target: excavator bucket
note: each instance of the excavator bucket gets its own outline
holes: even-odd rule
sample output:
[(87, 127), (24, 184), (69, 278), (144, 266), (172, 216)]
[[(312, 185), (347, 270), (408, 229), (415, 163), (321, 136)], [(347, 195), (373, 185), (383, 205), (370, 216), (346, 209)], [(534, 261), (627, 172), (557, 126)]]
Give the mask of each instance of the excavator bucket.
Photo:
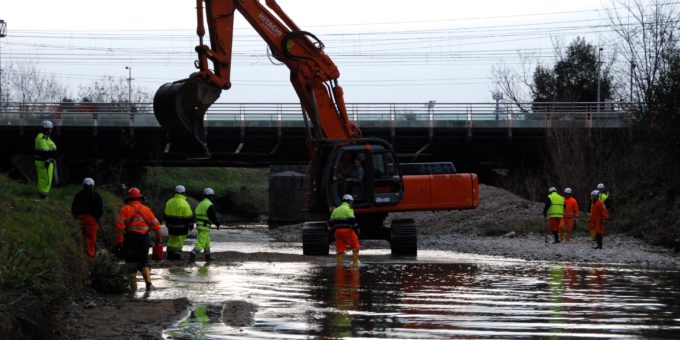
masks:
[(204, 116), (207, 110), (220, 96), (222, 89), (210, 84), (201, 78), (189, 78), (170, 83), (166, 83), (159, 88), (154, 97), (153, 107), (155, 116), (162, 127), (170, 137), (170, 146), (172, 151), (179, 153), (188, 159), (209, 159), (211, 155), (208, 149), (204, 128)]

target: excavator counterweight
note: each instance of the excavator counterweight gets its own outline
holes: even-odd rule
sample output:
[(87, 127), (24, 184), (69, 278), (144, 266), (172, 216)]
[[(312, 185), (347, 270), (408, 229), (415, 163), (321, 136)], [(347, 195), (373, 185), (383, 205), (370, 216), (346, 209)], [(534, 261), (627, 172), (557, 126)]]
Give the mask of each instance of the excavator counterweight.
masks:
[(176, 152), (181, 154), (188, 159), (206, 159), (210, 157), (204, 130), (204, 117), (207, 110), (220, 96), (222, 89), (198, 77), (193, 77), (162, 85), (155, 94), (153, 105), (155, 115), (157, 119), (170, 136), (170, 147)]

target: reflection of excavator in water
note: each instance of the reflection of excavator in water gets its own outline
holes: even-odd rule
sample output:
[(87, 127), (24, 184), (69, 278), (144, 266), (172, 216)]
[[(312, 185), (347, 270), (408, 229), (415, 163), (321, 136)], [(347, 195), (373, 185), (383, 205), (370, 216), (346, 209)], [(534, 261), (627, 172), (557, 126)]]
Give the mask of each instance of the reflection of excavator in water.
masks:
[[(198, 59), (195, 64), (199, 70), (186, 79), (162, 85), (154, 97), (154, 112), (161, 125), (169, 133), (172, 150), (192, 159), (210, 158), (204, 132), (203, 121), (207, 109), (217, 100), (222, 90), (230, 88), (230, 78), (234, 13), (238, 10), (267, 43), (274, 57), (290, 69), (290, 80), (300, 100), (307, 129), (307, 145), (311, 161), (308, 173), (308, 209), (327, 215), (330, 207), (339, 205), (342, 195), (350, 191), (356, 197), (354, 205), (362, 239), (385, 239), (390, 241), (393, 254), (416, 255), (417, 243), (415, 225), (412, 219), (395, 220), (388, 229), (382, 224), (389, 212), (424, 210), (475, 209), (479, 202), (477, 175), (425, 170), (414, 175), (402, 176), (394, 149), (387, 141), (374, 138), (363, 138), (358, 127), (348, 120), (342, 89), (338, 84), (339, 70), (323, 50), (323, 44), (312, 34), (301, 30), (283, 11), (274, 0), (266, 0), (266, 7), (257, 0), (196, 0), (197, 6), (199, 44), (196, 48)], [(325, 222), (306, 222), (303, 228), (303, 253), (310, 255), (328, 254), (331, 239)], [(349, 159), (360, 158), (364, 176), (350, 183), (338, 175)], [(203, 44), (205, 11), (211, 46)], [(208, 61), (212, 62), (214, 70), (209, 69)]]

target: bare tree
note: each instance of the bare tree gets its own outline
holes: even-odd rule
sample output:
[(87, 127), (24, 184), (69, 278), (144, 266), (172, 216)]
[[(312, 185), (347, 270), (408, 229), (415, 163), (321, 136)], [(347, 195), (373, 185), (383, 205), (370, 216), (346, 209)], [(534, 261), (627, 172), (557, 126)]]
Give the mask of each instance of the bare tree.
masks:
[(492, 67), (491, 73), (491, 77), (494, 83), (493, 94), (498, 92), (503, 93), (504, 101), (511, 103), (519, 108), (520, 111), (530, 110), (530, 106), (525, 104), (530, 102), (530, 92), (532, 84), (528, 80), (525, 73), (519, 73), (504, 63), (501, 63)]
[(630, 66), (633, 79), (633, 101), (642, 104), (648, 104), (652, 100), (660, 78), (670, 67), (667, 55), (669, 51), (673, 51), (677, 44), (676, 34), (679, 28), (677, 1), (673, 0), (612, 0), (612, 5), (608, 13), (608, 17), (613, 30), (621, 39), (621, 54)]
[[(110, 76), (106, 76), (99, 80), (97, 80), (90, 84), (85, 86), (80, 86), (78, 92), (78, 97), (82, 99), (86, 98), (90, 101), (98, 103), (127, 103), (129, 99), (133, 103), (137, 103), (149, 101), (150, 97), (149, 94), (137, 87), (130, 89), (126, 79), (124, 78), (118, 78)], [(131, 91), (131, 98), (129, 98), (129, 91)]]
[(3, 83), (6, 81), (7, 86), (3, 88), (7, 101), (12, 101), (25, 103), (48, 102), (57, 102), (68, 95), (68, 89), (53, 77), (49, 77), (45, 75), (32, 63), (23, 63), (21, 64), (10, 64), (2, 74), (7, 76)]
[[(491, 74), (491, 79), (494, 86), (491, 92), (494, 93), (499, 92), (503, 94), (505, 103), (512, 103), (524, 112), (531, 110), (531, 103), (537, 92), (536, 86), (534, 82), (534, 74), (537, 68), (543, 67), (539, 60), (538, 56), (530, 54), (526, 55), (518, 51), (518, 56), (520, 60), (521, 69), (518, 71), (510, 67), (502, 61), (498, 64), (492, 67)], [(563, 59), (563, 52), (564, 50), (562, 41), (558, 38), (552, 37), (552, 41), (555, 62)]]

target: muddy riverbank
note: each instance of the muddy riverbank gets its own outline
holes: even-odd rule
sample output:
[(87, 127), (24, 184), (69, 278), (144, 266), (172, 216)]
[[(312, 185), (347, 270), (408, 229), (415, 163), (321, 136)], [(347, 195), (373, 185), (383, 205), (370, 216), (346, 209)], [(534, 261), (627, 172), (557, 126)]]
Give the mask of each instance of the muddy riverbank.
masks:
[(108, 295), (100, 294), (90, 289), (85, 289), (78, 295), (65, 302), (63, 308), (53, 316), (57, 328), (53, 334), (54, 338), (67, 339), (161, 339), (162, 330), (172, 325), (185, 315), (190, 302), (185, 298), (165, 300), (156, 300), (133, 298), (128, 296)]

